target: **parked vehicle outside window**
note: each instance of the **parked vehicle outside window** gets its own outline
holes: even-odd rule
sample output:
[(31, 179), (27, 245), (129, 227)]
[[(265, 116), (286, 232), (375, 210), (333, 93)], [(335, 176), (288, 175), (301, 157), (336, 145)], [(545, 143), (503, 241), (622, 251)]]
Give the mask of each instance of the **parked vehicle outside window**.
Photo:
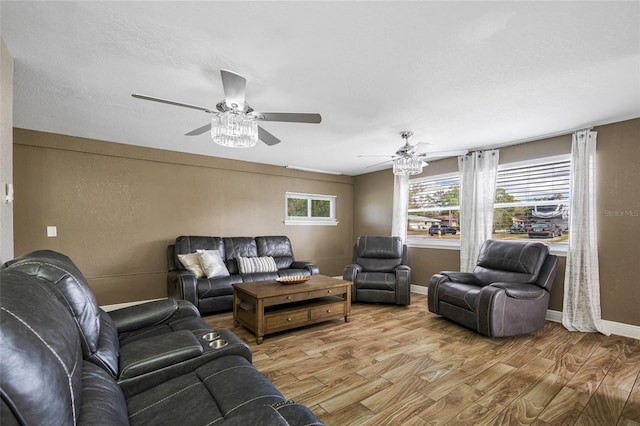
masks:
[(441, 235), (451, 234), (452, 235), (456, 235), (457, 231), (456, 229), (447, 225), (432, 225), (429, 229), (429, 235), (432, 235), (431, 236), (440, 234)]
[(538, 223), (532, 225), (531, 229), (528, 233), (529, 238), (539, 237), (543, 237), (552, 238), (562, 235), (562, 230), (554, 223)]

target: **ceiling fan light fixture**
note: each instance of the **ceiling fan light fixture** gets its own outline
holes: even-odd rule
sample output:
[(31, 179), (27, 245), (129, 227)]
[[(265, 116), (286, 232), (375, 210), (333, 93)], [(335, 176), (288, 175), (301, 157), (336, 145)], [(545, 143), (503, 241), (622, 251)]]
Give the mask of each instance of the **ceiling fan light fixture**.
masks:
[(214, 142), (223, 146), (235, 148), (249, 148), (255, 146), (258, 140), (258, 125), (256, 120), (236, 110), (230, 110), (218, 114), (212, 118), (211, 129), (211, 136)]
[(417, 157), (411, 156), (400, 156), (400, 157), (393, 159), (393, 171), (394, 175), (414, 175), (422, 173), (423, 167), (423, 163), (421, 159)]

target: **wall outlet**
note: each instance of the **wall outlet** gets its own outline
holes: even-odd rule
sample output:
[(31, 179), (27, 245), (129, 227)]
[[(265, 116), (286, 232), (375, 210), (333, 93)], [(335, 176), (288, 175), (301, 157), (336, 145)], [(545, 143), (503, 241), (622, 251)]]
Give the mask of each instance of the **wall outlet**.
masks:
[(47, 226), (47, 237), (57, 237), (57, 227), (55, 226)]

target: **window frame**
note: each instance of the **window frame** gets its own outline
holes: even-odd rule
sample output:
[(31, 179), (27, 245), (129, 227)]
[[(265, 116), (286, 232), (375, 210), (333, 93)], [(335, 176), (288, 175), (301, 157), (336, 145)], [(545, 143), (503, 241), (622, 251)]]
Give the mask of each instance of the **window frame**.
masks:
[[(460, 250), (460, 239), (451, 239), (443, 240), (434, 238), (432, 239), (412, 239), (407, 236), (407, 247), (430, 248), (452, 250)], [(538, 165), (547, 163), (551, 163), (570, 160), (572, 156), (568, 153), (559, 155), (538, 158), (502, 164), (498, 165), (498, 171)], [(414, 179), (410, 179), (409, 186), (414, 181), (430, 181), (450, 178), (456, 175), (460, 176), (458, 171), (429, 176), (424, 176)], [(549, 246), (551, 254), (562, 256), (566, 256), (568, 249), (568, 243), (564, 242), (562, 243), (546, 242)], [(495, 203), (494, 209), (509, 207), (514, 206), (509, 203)], [(541, 201), (535, 205), (553, 205), (559, 203), (554, 201), (550, 202)], [(407, 215), (418, 209), (409, 209), (407, 205)], [(459, 205), (448, 207), (452, 210), (461, 208)], [(530, 205), (532, 203), (522, 202), (522, 205)], [(439, 208), (441, 210), (447, 208)]]
[[(333, 195), (317, 194), (293, 192), (285, 191), (284, 204), (285, 214), (284, 225), (291, 225), (334, 226), (338, 224), (336, 213), (337, 196)], [(289, 216), (288, 200), (291, 198), (307, 200), (307, 216)], [(329, 201), (329, 217), (315, 217), (311, 216), (312, 212), (312, 201)]]

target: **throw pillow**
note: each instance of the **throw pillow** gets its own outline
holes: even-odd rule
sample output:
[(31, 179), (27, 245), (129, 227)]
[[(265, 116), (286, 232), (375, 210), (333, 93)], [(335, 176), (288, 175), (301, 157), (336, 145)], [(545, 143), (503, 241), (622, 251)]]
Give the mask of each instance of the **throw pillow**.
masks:
[(178, 258), (184, 267), (184, 268), (188, 270), (194, 274), (196, 278), (201, 278), (204, 276), (204, 272), (201, 266), (199, 257), (199, 253), (190, 253), (186, 254), (179, 254)]
[(212, 278), (226, 276), (230, 275), (226, 266), (224, 263), (218, 250), (197, 250), (200, 262), (204, 272), (204, 275), (208, 278)]
[(277, 266), (273, 257), (268, 256), (264, 257), (237, 257), (237, 262), (240, 273), (245, 274), (249, 273), (268, 272), (277, 272)]

